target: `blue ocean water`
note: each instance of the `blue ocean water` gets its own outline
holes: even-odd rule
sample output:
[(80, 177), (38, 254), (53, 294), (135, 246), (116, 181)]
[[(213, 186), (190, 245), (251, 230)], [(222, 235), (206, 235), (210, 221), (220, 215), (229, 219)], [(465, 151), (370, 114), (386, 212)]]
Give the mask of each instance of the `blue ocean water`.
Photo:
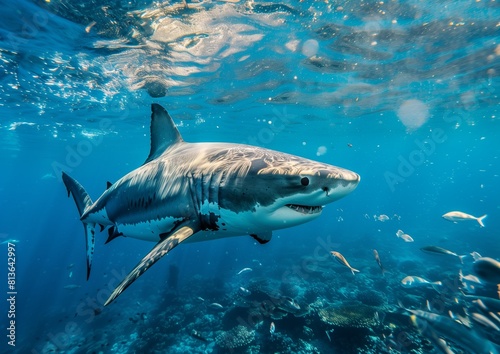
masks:
[[(0, 208), (0, 280), (2, 284), (2, 353), (325, 353), (438, 352), (426, 331), (412, 326), (407, 308), (443, 316), (481, 312), (464, 293), (498, 299), (496, 284), (476, 285), (475, 292), (458, 281), (459, 273), (474, 274), (471, 251), (496, 259), (500, 257), (498, 236), (500, 207), (499, 171), (500, 8), (497, 1), (305, 1), (301, 2), (195, 1), (1, 1), (0, 42)], [(157, 102), (168, 110), (186, 141), (244, 143), (281, 151), (347, 168), (360, 174), (361, 181), (355, 192), (326, 207), (319, 218), (301, 226), (275, 231), (271, 242), (262, 246), (249, 236), (179, 246), (144, 274), (111, 305), (102, 306), (115, 286), (152, 248), (152, 243), (124, 237), (105, 245), (107, 232), (98, 233), (91, 277), (86, 281), (84, 233), (73, 200), (68, 198), (60, 176), (63, 170), (78, 180), (95, 200), (113, 182), (143, 163), (149, 152), (150, 105)], [(463, 321), (459, 325), (484, 342), (499, 345), (497, 329)], [(455, 209), (477, 216), (488, 214), (482, 229), (476, 221), (448, 222), (440, 216)], [(457, 337), (440, 334), (444, 325), (422, 320), (455, 351), (470, 352)], [(410, 275), (444, 283), (443, 287), (404, 288), (400, 281)], [(423, 253), (420, 248), (431, 244), (466, 256), (462, 265), (456, 257)], [(330, 256), (329, 251), (339, 251), (359, 273), (354, 275)], [(353, 321), (361, 315), (367, 326), (338, 320), (341, 313)], [(401, 229), (415, 240), (407, 243), (395, 234)], [(15, 301), (9, 302), (9, 277), (15, 288)], [(381, 271), (372, 253), (376, 248), (386, 273)], [(298, 312), (283, 305), (291, 300), (302, 309)], [(9, 266), (15, 266), (15, 285), (10, 274)], [(359, 313), (345, 306), (354, 304)], [(246, 267), (253, 271), (237, 274)]]

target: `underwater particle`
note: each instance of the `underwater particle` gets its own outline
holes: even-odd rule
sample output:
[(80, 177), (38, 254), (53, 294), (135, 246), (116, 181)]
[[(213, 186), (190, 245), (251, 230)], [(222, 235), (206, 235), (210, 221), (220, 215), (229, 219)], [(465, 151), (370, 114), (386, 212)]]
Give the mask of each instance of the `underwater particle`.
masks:
[(397, 111), (397, 115), (399, 119), (405, 126), (409, 130), (415, 130), (419, 128), (424, 124), (425, 124), (429, 117), (429, 109), (427, 105), (421, 101), (416, 99), (411, 99), (403, 102), (399, 107)]
[(321, 156), (325, 154), (326, 154), (327, 150), (328, 149), (324, 146), (319, 146), (316, 153), (317, 156)]
[(302, 47), (302, 54), (306, 56), (307, 57), (312, 57), (316, 55), (318, 51), (319, 47), (319, 43), (315, 40), (314, 39), (310, 39), (306, 41), (305, 41)]

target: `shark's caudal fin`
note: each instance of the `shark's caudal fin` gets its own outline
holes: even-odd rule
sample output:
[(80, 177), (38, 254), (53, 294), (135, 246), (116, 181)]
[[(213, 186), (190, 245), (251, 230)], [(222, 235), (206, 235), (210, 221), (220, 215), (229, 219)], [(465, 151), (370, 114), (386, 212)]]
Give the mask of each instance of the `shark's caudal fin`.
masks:
[[(72, 178), (64, 172), (62, 174), (62, 178), (68, 192), (68, 197), (71, 193), (75, 202), (80, 216), (84, 213), (85, 209), (86, 209), (92, 205), (92, 201), (90, 197), (81, 184), (79, 184), (76, 180)], [(86, 243), (87, 274), (87, 279), (89, 278), (92, 261), (95, 245), (95, 223), (83, 223), (85, 233)]]
[(192, 235), (196, 232), (192, 227), (186, 226), (181, 226), (178, 230), (167, 236), (156, 245), (136, 266), (124, 279), (116, 288), (105, 303), (104, 306), (108, 305), (113, 301), (129, 286), (155, 263), (172, 249)]
[(151, 108), (152, 112), (150, 129), (151, 135), (151, 144), (150, 153), (144, 164), (149, 162), (160, 156), (166, 149), (175, 144), (183, 141), (181, 136), (172, 119), (164, 108), (157, 104), (152, 104)]
[(481, 227), (484, 227), (483, 221), (487, 216), (487, 214), (486, 214), (482, 216), (477, 218), (476, 220), (477, 220)]

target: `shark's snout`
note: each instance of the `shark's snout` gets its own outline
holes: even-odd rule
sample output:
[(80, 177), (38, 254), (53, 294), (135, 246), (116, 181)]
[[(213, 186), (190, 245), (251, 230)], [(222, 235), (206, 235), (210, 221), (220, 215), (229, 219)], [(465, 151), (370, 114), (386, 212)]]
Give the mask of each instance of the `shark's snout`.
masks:
[(342, 169), (335, 169), (334, 171), (329, 173), (323, 182), (322, 190), (326, 193), (326, 204), (337, 200), (347, 195), (355, 190), (360, 181), (360, 176), (356, 173), (348, 170)]

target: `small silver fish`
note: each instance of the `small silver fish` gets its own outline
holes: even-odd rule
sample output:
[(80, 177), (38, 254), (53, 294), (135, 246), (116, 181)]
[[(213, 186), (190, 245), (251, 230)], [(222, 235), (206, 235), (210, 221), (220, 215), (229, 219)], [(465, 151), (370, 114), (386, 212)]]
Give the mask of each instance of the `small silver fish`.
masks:
[(421, 251), (432, 254), (436, 254), (453, 256), (458, 258), (463, 265), (463, 259), (466, 255), (459, 255), (454, 252), (451, 251), (438, 246), (434, 246), (430, 245), (432, 246), (427, 246), (420, 248)]
[(271, 322), (270, 327), (270, 334), (276, 333), (275, 332), (275, 326), (274, 322)]
[(379, 214), (381, 215), (374, 215), (374, 219), (379, 221), (384, 222), (390, 220), (390, 219), (387, 215), (383, 214)]
[(300, 310), (300, 307), (297, 302), (293, 299), (289, 297), (285, 297), (286, 301), (290, 304), (289, 305), (298, 310)]
[(72, 284), (64, 286), (64, 289), (73, 290), (77, 289), (81, 287), (80, 285)]
[(471, 313), (470, 316), (474, 322), (475, 322), (484, 327), (498, 332), (500, 329), (495, 323), (488, 318), (482, 314), (478, 313)]
[(474, 251), (469, 254), (473, 257), (474, 261), (478, 260), (479, 258), (483, 258), (482, 257), (478, 252)]
[(399, 238), (400, 238), (406, 242), (414, 242), (414, 239), (409, 235), (405, 233), (401, 230), (399, 230), (396, 232), (396, 236)]
[(244, 273), (254, 271), (252, 270), (254, 269), (250, 268), (246, 267), (248, 268), (244, 268), (240, 270), (237, 274), (239, 275)]
[(421, 287), (425, 287), (430, 286), (434, 288), (442, 286), (442, 282), (439, 281), (435, 282), (431, 282), (423, 278), (416, 276), (408, 276), (404, 278), (401, 281), (402, 286), (406, 288)]
[(333, 330), (328, 331), (330, 330), (325, 330), (325, 332), (330, 342), (331, 342), (331, 338), (329, 332), (334, 330), (332, 329)]
[(259, 265), (260, 266), (262, 266), (262, 263), (258, 260), (256, 259), (254, 259), (251, 261)]
[(487, 214), (484, 215), (480, 217), (476, 217), (466, 213), (458, 211), (453, 211), (447, 213), (442, 216), (445, 219), (453, 222), (456, 223), (460, 221), (473, 220), (477, 221), (479, 223), (480, 227), (484, 227), (483, 221), (487, 216)]
[(377, 250), (375, 249), (373, 249), (373, 253), (376, 261), (380, 268), (382, 272), (383, 275), (385, 272), (385, 270), (382, 264)]
[(212, 303), (208, 305), (208, 307), (216, 310), (222, 310), (223, 308), (223, 306), (221, 304), (217, 303)]
[(243, 287), (240, 287), (239, 290), (240, 294), (244, 296), (248, 296), (251, 295), (251, 292), (247, 289)]
[(448, 317), (426, 312), (419, 310), (406, 310), (412, 313), (411, 320), (424, 334), (426, 330), (431, 330), (436, 333), (439, 337), (448, 339), (454, 342), (470, 353), (495, 353), (496, 351), (492, 343), (465, 326)]
[(353, 275), (356, 273), (354, 272), (358, 272), (360, 271), (356, 269), (350, 266), (350, 265), (343, 255), (338, 252), (334, 251), (330, 251), (331, 255), (341, 264), (345, 266), (350, 269)]
[(477, 277), (471, 274), (464, 276), (461, 269), (459, 271), (459, 280), (462, 282), (474, 283), (479, 285), (483, 285), (482, 284), (481, 280)]
[(9, 239), (4, 241), (0, 244), (16, 243), (19, 243), (20, 241), (16, 239)]

